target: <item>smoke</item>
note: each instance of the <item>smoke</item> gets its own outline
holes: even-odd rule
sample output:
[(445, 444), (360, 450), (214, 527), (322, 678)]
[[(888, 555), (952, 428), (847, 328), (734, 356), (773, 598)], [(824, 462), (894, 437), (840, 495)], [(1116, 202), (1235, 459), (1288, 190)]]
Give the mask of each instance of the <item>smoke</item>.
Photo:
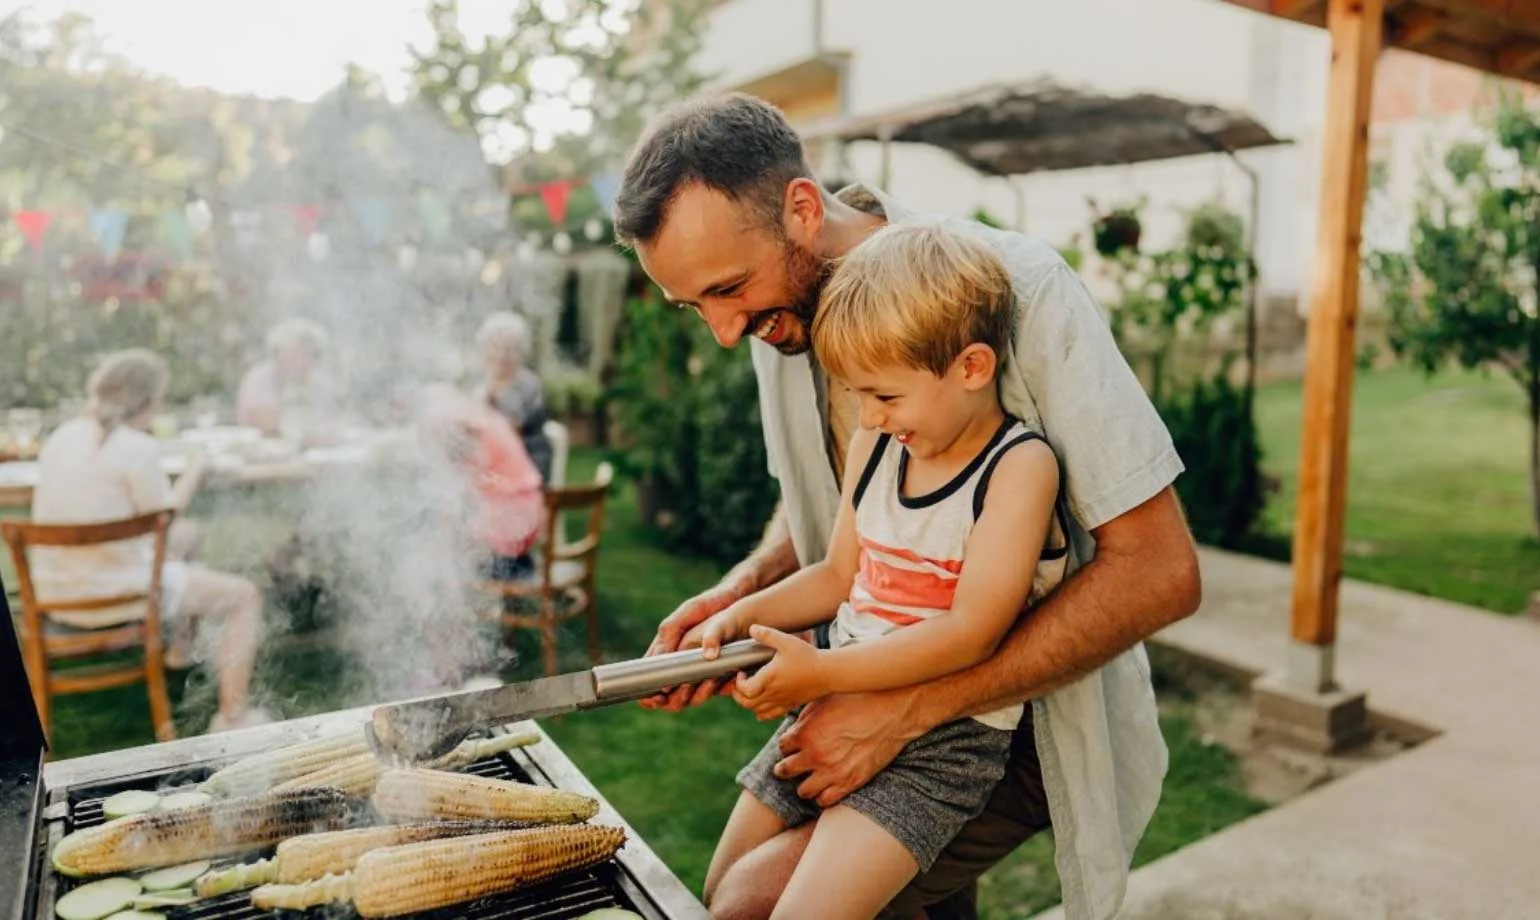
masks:
[[(237, 547), (232, 554), (245, 561), (265, 553), (268, 578), (276, 585), (319, 586), (324, 617), (316, 641), (344, 649), (361, 673), (335, 677), (353, 681), (348, 702), (381, 701), (453, 688), (473, 674), (494, 671), (508, 660), (496, 624), (476, 617), (496, 602), (474, 589), (488, 550), (477, 543), (471, 523), (477, 501), (468, 468), (426, 434), (418, 415), (425, 386), (446, 381), (466, 390), (480, 382), (481, 367), (472, 347), (476, 327), (494, 309), (526, 312), (538, 328), (552, 301), (552, 280), (542, 263), (521, 252), (506, 219), (506, 199), (473, 134), (457, 132), (422, 109), (391, 104), (362, 90), (345, 88), (317, 103), (280, 188), (247, 190), (245, 200), (226, 203), (227, 226), (235, 229), (225, 259), (238, 265), (256, 299), (260, 328), (297, 316), (323, 327), (330, 344), (316, 371), (339, 396), (340, 414), (318, 417), (316, 434), (327, 441), (306, 454), (324, 470), (308, 482), (264, 489), (265, 514), (282, 522), (277, 554), (263, 546)], [(263, 199), (320, 202), (325, 206), (311, 234), (295, 234), (290, 227), (264, 227), (249, 216)], [(306, 704), (285, 674), (260, 667), (252, 701), (289, 714)], [(290, 642), (308, 630), (269, 603), (266, 642)]]

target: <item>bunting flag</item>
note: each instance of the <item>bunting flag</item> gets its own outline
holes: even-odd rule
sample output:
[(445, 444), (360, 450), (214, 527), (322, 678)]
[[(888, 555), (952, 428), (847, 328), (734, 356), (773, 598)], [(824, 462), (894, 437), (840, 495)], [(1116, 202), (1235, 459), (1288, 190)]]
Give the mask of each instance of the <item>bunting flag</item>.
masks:
[(539, 188), (539, 193), (553, 224), (559, 228), (564, 222), (566, 215), (569, 198), (574, 185), (574, 180), (567, 179), (543, 184)]
[(127, 227), (129, 215), (125, 212), (113, 209), (91, 211), (88, 220), (91, 231), (96, 238), (107, 260), (115, 260), (121, 249)]
[(193, 237), (192, 228), (185, 213), (180, 211), (168, 211), (160, 215), (158, 226), (162, 239), (184, 259), (191, 254), (193, 249)]
[(296, 228), (301, 236), (308, 237), (316, 232), (324, 212), (323, 206), (319, 204), (303, 204), (293, 206), (292, 211)]
[(382, 199), (363, 199), (351, 203), (354, 215), (369, 241), (376, 244), (384, 241), (388, 232), (391, 213), (390, 203)]
[(604, 214), (608, 215), (612, 213), (619, 184), (619, 174), (614, 171), (608, 171), (591, 176), (589, 184), (595, 195)]
[(23, 234), (30, 249), (35, 253), (40, 252), (46, 231), (52, 219), (52, 213), (44, 210), (24, 210), (13, 213), (13, 218)]

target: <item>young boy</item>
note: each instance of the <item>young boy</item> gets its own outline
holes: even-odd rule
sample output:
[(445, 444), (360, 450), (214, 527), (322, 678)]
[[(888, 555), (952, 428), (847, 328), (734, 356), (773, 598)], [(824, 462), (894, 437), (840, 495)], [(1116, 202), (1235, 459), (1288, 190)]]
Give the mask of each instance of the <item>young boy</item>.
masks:
[[(709, 657), (726, 641), (751, 636), (777, 649), (776, 657), (753, 676), (739, 675), (732, 695), (762, 719), (788, 716), (757, 757), (738, 774), (743, 791), (707, 872), (707, 899), (743, 856), (786, 830), (816, 819), (810, 842), (772, 917), (873, 918), (917, 873), (926, 870), (963, 825), (981, 811), (1003, 771), (1022, 706), (1013, 706), (942, 726), (910, 743), (888, 768), (828, 811), (796, 795), (797, 780), (774, 777), (779, 741), (802, 705), (829, 694), (880, 690), (927, 681), (987, 659), (1024, 609), (1060, 583), (1067, 564), (1057, 459), (1043, 438), (1003, 412), (996, 392), (998, 363), (1007, 352), (1015, 302), (1007, 273), (987, 244), (935, 226), (884, 227), (844, 258), (826, 287), (812, 330), (813, 348), (828, 371), (860, 396), (861, 428), (850, 444), (838, 516), (827, 559), (735, 604), (703, 624), (701, 642)], [(787, 635), (831, 620), (828, 650)]]

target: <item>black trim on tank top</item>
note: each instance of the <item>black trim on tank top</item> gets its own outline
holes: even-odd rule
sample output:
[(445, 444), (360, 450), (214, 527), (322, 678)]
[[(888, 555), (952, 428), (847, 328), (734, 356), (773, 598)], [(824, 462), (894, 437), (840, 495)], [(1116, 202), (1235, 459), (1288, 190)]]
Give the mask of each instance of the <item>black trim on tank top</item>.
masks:
[[(993, 473), (1000, 459), (1011, 449), (1020, 444), (1036, 440), (1048, 443), (1042, 435), (1029, 430), (1017, 436), (1001, 447), (990, 460), (975, 488), (973, 499), (973, 517), (976, 522), (982, 512), (988, 486)], [(1061, 535), (1065, 541), (1063, 546), (1052, 548), (1045, 547), (1040, 554), (1040, 559), (1050, 561), (1062, 558), (1068, 553), (1068, 528), (1063, 516), (1062, 505), (1058, 498), (1062, 496), (1062, 484), (1054, 504), (1054, 516), (1060, 525)]]
[(852, 496), (852, 507), (858, 507), (873, 476), (887, 450), (891, 437), (890, 433), (882, 433), (875, 445), (861, 474)]
[(990, 440), (970, 461), (965, 468), (944, 485), (922, 496), (909, 497), (904, 494), (903, 490), (907, 475), (909, 452), (905, 448), (900, 455), (898, 473), (895, 488), (900, 505), (905, 508), (914, 509), (932, 506), (954, 494), (982, 465), (989, 454), (1018, 420), (1007, 414)]

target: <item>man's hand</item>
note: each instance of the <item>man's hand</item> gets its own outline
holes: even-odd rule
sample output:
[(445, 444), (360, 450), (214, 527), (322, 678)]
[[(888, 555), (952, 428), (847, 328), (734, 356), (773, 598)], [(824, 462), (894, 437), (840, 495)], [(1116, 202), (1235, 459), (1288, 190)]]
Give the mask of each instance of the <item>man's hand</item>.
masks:
[(832, 807), (852, 792), (860, 788), (895, 759), (908, 742), (922, 735), (928, 727), (919, 723), (913, 714), (914, 687), (876, 693), (831, 695), (814, 701), (801, 710), (794, 724), (782, 736), (780, 747), (782, 757), (773, 770), (781, 779), (803, 778), (796, 791), (802, 798), (815, 800), (824, 808)]
[[(739, 599), (736, 592), (723, 585), (719, 585), (682, 604), (660, 623), (657, 634), (645, 654), (651, 656), (702, 645), (703, 626), (709, 619), (725, 610)], [(646, 709), (678, 712), (690, 706), (700, 705), (725, 690), (731, 677), (706, 680), (694, 685), (682, 685), (640, 700), (639, 705)]]
[(743, 707), (752, 710), (760, 721), (782, 717), (792, 708), (825, 696), (829, 689), (824, 666), (825, 656), (815, 647), (802, 639), (762, 625), (754, 625), (750, 630), (751, 637), (777, 652), (775, 657), (753, 675), (740, 675), (733, 689), (733, 698)]

